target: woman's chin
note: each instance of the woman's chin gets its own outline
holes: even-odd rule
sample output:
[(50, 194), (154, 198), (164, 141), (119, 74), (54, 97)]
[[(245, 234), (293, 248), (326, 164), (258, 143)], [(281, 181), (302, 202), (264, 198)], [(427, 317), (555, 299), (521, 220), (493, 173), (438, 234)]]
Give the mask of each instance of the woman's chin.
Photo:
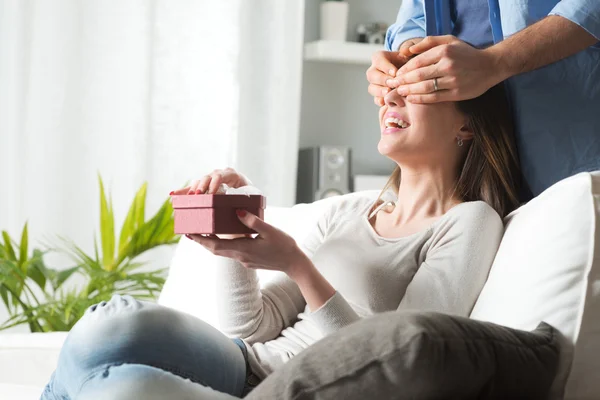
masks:
[(395, 144), (385, 140), (385, 138), (383, 138), (379, 141), (378, 146), (378, 150), (380, 154), (384, 156), (388, 156), (395, 152), (396, 149), (397, 151), (397, 147)]

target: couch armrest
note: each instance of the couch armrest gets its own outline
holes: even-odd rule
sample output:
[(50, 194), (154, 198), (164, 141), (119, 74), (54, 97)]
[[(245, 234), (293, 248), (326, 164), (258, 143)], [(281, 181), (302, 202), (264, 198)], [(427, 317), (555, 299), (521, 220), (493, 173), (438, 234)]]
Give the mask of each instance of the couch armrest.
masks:
[(49, 333), (9, 334), (0, 334), (0, 383), (29, 386), (42, 387), (46, 384), (56, 367), (59, 354), (68, 332), (54, 332)]

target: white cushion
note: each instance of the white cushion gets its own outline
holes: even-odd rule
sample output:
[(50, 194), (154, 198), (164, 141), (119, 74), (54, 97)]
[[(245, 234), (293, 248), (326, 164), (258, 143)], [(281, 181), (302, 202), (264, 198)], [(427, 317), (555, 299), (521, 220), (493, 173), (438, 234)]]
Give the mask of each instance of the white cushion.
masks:
[(553, 398), (560, 398), (564, 387), (565, 399), (600, 399), (600, 222), (600, 173), (581, 173), (556, 184), (528, 203), (506, 217), (506, 230), (487, 282), (470, 317), (524, 330), (533, 330), (540, 321), (545, 321), (555, 327), (564, 335), (565, 345), (558, 374), (553, 387)]
[[(214, 260), (215, 256), (196, 243), (182, 236), (170, 266), (168, 278), (159, 297), (159, 304), (191, 314), (218, 328), (216, 307), (215, 306), (216, 296), (214, 284), (215, 265)], [(302, 243), (307, 235), (314, 229), (319, 219), (330, 205), (345, 198), (357, 196), (375, 198), (379, 195), (379, 191), (364, 191), (326, 199), (309, 204), (301, 204), (288, 208), (268, 207), (265, 211), (265, 220), (293, 237), (297, 243)], [(258, 270), (261, 284), (268, 282), (271, 271)]]
[[(7, 383), (26, 386), (43, 387), (47, 384), (53, 371), (55, 370), (61, 347), (67, 335), (66, 331), (49, 333), (7, 334), (0, 334), (0, 383)], [(11, 398), (0, 396), (0, 399)]]
[[(41, 387), (18, 385), (0, 383), (0, 399), (13, 400), (39, 400), (42, 393), (45, 387)], [(26, 371), (22, 371), (22, 373), (27, 373)]]

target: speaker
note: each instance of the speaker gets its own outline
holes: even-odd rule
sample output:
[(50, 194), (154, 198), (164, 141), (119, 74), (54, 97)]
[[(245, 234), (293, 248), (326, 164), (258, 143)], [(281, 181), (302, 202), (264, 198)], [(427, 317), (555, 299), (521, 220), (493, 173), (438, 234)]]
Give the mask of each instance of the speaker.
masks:
[(325, 198), (348, 193), (351, 191), (351, 148), (342, 146), (318, 146), (299, 150), (297, 181), (297, 192), (296, 199), (297, 203), (308, 203)]

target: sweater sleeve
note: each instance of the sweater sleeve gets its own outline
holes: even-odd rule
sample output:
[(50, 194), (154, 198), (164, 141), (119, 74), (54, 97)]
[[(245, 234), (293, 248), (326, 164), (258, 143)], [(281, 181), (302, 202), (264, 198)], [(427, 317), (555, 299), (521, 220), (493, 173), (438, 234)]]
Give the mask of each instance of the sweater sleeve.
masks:
[(253, 269), (246, 268), (235, 260), (219, 257), (219, 263), (217, 275), (217, 301), (220, 329), (228, 336), (244, 339), (251, 344), (258, 342), (265, 342), (273, 339), (279, 335), (281, 331), (292, 324), (305, 306), (305, 302), (296, 284), (286, 274), (277, 272), (267, 284), (261, 289), (257, 272)]
[(434, 236), (425, 258), (408, 286), (405, 294), (400, 303), (398, 310), (414, 309), (422, 311), (431, 311), (462, 316), (469, 315), (485, 283), (503, 234), (504, 228), (501, 218), (489, 205), (479, 201), (475, 207), (465, 208), (463, 213), (459, 213), (438, 230)]
[[(261, 289), (258, 275), (255, 270), (246, 268), (238, 262), (229, 258), (218, 257), (219, 268), (217, 274), (218, 311), (220, 329), (229, 336), (244, 339), (250, 344), (257, 343), (263, 343), (279, 336), (282, 331), (296, 322), (300, 313), (304, 311), (306, 303), (297, 284), (283, 272), (275, 272), (270, 280)], [(324, 240), (333, 207), (319, 219), (316, 226), (300, 247), (310, 259)]]
[[(311, 312), (309, 317), (317, 326), (321, 332), (325, 335), (331, 334), (348, 325), (359, 320), (360, 318), (341, 293), (336, 291), (333, 296), (318, 309)], [(327, 230), (334, 228), (336, 223), (342, 223), (346, 213), (341, 212), (337, 213), (332, 211), (328, 215), (328, 219), (322, 219), (314, 235), (310, 236), (305, 243), (308, 254), (314, 254), (318, 244), (322, 243), (325, 239)], [(349, 203), (342, 203), (340, 208), (345, 208), (349, 206)], [(362, 204), (359, 200), (358, 204)]]

